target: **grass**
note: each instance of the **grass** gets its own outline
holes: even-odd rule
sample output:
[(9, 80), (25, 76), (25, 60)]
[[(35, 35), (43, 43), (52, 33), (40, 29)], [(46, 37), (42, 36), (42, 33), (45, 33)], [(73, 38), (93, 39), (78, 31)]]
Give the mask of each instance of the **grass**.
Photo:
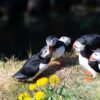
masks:
[[(66, 100), (100, 100), (100, 78), (98, 75), (96, 79), (91, 82), (84, 82), (83, 79), (85, 77), (87, 77), (80, 72), (81, 66), (79, 66), (77, 62), (78, 62), (77, 57), (70, 54), (64, 56), (64, 68), (60, 69), (59, 66), (53, 65), (50, 66), (48, 70), (43, 73), (40, 77), (45, 76), (49, 77), (51, 75), (55, 73), (55, 74), (59, 76), (60, 80), (60, 82), (59, 86), (62, 86), (60, 85), (65, 84), (66, 93), (67, 97)], [(21, 90), (26, 89), (26, 88), (28, 85), (28, 83), (24, 83), (18, 82), (11, 77), (12, 75), (20, 69), (25, 62), (26, 61), (22, 61), (16, 60), (13, 56), (12, 58), (7, 60), (7, 62), (4, 62), (2, 59), (0, 62), (0, 100), (17, 100), (17, 96), (20, 90), (21, 93)]]

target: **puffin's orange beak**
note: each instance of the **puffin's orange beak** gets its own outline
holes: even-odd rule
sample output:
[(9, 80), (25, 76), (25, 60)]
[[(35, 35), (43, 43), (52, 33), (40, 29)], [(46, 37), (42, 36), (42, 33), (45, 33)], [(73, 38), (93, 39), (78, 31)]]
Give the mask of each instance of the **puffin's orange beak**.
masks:
[(49, 46), (49, 52), (52, 52), (57, 50), (51, 46)]
[(74, 42), (72, 48), (74, 49), (78, 47), (76, 46)]
[(91, 61), (96, 61), (96, 59), (91, 55), (89, 59)]
[(52, 50), (52, 47), (50, 45), (49, 47), (49, 52), (53, 51)]

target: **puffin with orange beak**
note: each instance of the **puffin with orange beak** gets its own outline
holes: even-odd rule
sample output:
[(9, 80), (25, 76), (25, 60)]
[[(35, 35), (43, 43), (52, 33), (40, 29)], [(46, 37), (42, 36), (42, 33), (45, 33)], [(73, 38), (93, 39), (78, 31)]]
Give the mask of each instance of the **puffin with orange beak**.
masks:
[[(95, 72), (95, 73), (99, 72), (100, 74), (100, 50), (98, 49), (96, 50), (94, 50), (94, 51), (91, 55), (89, 59), (89, 64), (91, 67)], [(93, 72), (90, 72), (93, 74), (93, 78), (96, 78), (96, 73), (95, 76)]]
[(33, 55), (32, 56), (32, 57), (27, 60), (22, 67), (22, 68), (17, 71), (12, 77), (19, 80), (20, 81), (32, 81), (42, 73), (49, 67), (49, 64), (52, 54), (51, 50), (50, 52), (48, 46), (43, 47), (38, 53), (37, 53)]
[(46, 43), (49, 47), (49, 50), (52, 51), (52, 57), (57, 58), (61, 58), (59, 59), (60, 65), (62, 68), (63, 66), (62, 57), (65, 52), (66, 46), (67, 46), (71, 43), (71, 39), (69, 37), (63, 36), (62, 37), (58, 39), (58, 38), (52, 35), (50, 37), (49, 35), (46, 39)]
[[(76, 40), (73, 44), (73, 49), (76, 49), (74, 50), (79, 52), (78, 59), (79, 59), (79, 63), (82, 67), (83, 65), (83, 69), (84, 68), (88, 71), (83, 74), (89, 75), (93, 75), (93, 78), (95, 78), (96, 74), (96, 72), (92, 69), (90, 63), (89, 65), (89, 61), (90, 55), (94, 52), (92, 51), (98, 48), (100, 48), (100, 35), (94, 34), (89, 34), (82, 36)], [(88, 78), (84, 79), (87, 80), (88, 80)]]
[(87, 49), (89, 53), (90, 52), (93, 50), (97, 50), (95, 49), (100, 48), (100, 35), (94, 34), (87, 34), (85, 35), (84, 35), (77, 39), (73, 44), (73, 49), (74, 49), (79, 52), (84, 50)]

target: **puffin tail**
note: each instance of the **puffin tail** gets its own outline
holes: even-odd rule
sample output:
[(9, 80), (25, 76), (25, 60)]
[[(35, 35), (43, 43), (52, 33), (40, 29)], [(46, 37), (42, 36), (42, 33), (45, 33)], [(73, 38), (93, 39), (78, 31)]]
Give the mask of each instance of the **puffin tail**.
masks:
[(28, 76), (21, 74), (23, 73), (18, 72), (16, 73), (11, 77), (18, 79), (26, 79), (27, 77)]

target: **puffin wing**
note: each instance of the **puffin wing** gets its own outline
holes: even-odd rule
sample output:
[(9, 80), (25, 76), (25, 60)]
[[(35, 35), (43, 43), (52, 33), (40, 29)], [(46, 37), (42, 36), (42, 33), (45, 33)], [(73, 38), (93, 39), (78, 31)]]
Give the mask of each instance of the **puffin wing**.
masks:
[(28, 78), (34, 76), (39, 70), (40, 59), (39, 59), (38, 55), (33, 55), (23, 66), (14, 76), (13, 74), (13, 77), (19, 79)]
[(99, 64), (98, 61), (89, 61), (89, 63), (90, 67), (94, 69), (96, 72), (100, 72)]
[(94, 34), (88, 34), (81, 37), (84, 38), (87, 42), (87, 44), (90, 48), (95, 49), (100, 48), (100, 35)]
[(28, 79), (28, 81), (32, 81), (33, 80), (43, 72), (50, 66), (47, 64), (43, 64), (41, 63), (39, 67), (39, 71), (32, 77)]

